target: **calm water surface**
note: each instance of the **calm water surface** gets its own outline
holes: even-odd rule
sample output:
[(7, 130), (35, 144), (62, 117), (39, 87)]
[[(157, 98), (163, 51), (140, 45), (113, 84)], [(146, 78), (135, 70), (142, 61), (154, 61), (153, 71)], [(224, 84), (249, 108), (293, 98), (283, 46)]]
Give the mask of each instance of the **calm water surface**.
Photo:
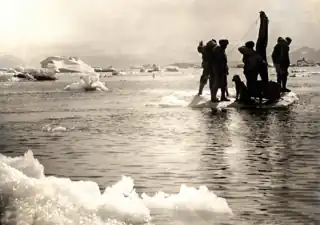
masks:
[[(212, 115), (208, 109), (195, 110), (185, 107), (196, 93), (198, 86), (199, 72), (189, 70), (180, 75), (162, 75), (153, 79), (151, 75), (145, 76), (124, 76), (103, 78), (111, 89), (110, 92), (75, 93), (62, 91), (63, 87), (78, 79), (74, 76), (62, 75), (58, 82), (23, 82), (15, 83), (1, 82), (0, 105), (0, 149), (1, 153), (10, 156), (21, 155), (29, 149), (33, 150), (35, 156), (44, 165), (46, 174), (71, 178), (75, 180), (91, 180), (96, 182), (103, 188), (119, 181), (122, 175), (130, 176), (134, 179), (137, 191), (153, 194), (160, 190), (170, 193), (178, 193), (181, 184), (195, 187), (205, 185), (219, 196), (226, 198), (235, 215), (232, 217), (200, 218), (196, 221), (184, 221), (183, 224), (288, 224), (320, 224), (320, 149), (319, 129), (320, 123), (320, 75), (290, 78), (289, 86), (300, 98), (299, 102), (289, 110), (273, 111), (246, 111), (232, 110)], [(67, 132), (59, 133), (50, 133), (42, 131), (42, 127), (50, 123), (55, 123), (68, 128)], [(174, 219), (160, 215), (153, 215), (153, 224), (178, 224)]]

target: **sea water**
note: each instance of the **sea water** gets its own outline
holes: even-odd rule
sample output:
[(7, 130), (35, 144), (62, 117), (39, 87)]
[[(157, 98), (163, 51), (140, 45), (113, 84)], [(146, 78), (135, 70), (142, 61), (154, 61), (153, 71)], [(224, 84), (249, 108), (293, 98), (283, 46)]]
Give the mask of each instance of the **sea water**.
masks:
[[(210, 109), (191, 109), (188, 105), (197, 92), (201, 70), (184, 70), (178, 73), (157, 73), (154, 78), (148, 73), (114, 77), (106, 77), (101, 73), (101, 82), (107, 82), (109, 92), (70, 92), (63, 90), (66, 85), (79, 80), (79, 74), (59, 74), (59, 80), (52, 82), (17, 82), (2, 78), (0, 100), (0, 136), (0, 162), (1, 224), (219, 224), (319, 224), (319, 118), (319, 82), (317, 69), (309, 70), (289, 79), (288, 86), (299, 96), (299, 101), (288, 110), (274, 111), (254, 111), (232, 109), (212, 115)], [(209, 99), (209, 91), (206, 86), (203, 98)], [(231, 75), (242, 70), (231, 70)], [(229, 78), (230, 94), (233, 87)]]

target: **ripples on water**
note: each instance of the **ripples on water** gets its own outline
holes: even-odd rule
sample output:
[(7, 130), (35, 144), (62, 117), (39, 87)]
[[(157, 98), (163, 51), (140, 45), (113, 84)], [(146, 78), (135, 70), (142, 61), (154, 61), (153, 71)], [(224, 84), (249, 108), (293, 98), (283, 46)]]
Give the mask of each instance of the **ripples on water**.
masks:
[[(196, 92), (199, 76), (182, 75), (180, 76), (158, 77), (154, 80), (150, 77), (129, 77), (105, 78), (112, 91), (107, 93), (73, 93), (61, 91), (66, 84), (71, 83), (66, 76), (58, 82), (0, 84), (3, 91), (0, 97), (1, 111), (0, 134), (2, 138), (0, 145), (1, 152), (9, 156), (18, 156), (30, 149), (44, 166), (46, 174), (70, 178), (74, 180), (90, 180), (98, 183), (101, 189), (120, 180), (122, 174), (134, 178), (137, 192), (151, 194), (161, 191), (169, 193), (177, 193), (183, 183), (194, 187), (205, 185), (219, 196), (225, 198), (234, 213), (234, 217), (214, 216), (200, 216), (195, 220), (178, 220), (169, 213), (153, 213), (153, 223), (158, 224), (296, 224), (320, 224), (319, 179), (320, 175), (319, 126), (320, 81), (317, 75), (301, 78), (290, 78), (290, 87), (300, 98), (299, 103), (289, 110), (273, 111), (245, 111), (231, 110), (213, 115), (207, 110), (192, 110), (186, 107)], [(54, 124), (68, 128), (65, 132), (45, 132), (41, 129), (47, 124)]]

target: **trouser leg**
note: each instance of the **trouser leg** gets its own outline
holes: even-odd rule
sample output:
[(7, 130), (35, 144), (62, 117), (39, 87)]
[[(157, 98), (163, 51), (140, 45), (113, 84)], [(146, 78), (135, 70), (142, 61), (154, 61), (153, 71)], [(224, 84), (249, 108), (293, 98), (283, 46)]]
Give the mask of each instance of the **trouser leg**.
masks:
[(284, 67), (283, 76), (282, 85), (284, 93), (285, 92), (291, 92), (289, 91), (291, 90), (287, 89), (287, 85), (288, 71), (288, 67), (286, 67), (285, 69)]
[(216, 72), (214, 74), (214, 81), (212, 91), (211, 100), (213, 101), (217, 101), (217, 95), (216, 97), (218, 90), (218, 89), (222, 87), (221, 84), (221, 80), (220, 82), (221, 76), (222, 75)]
[(207, 83), (209, 75), (209, 73), (208, 69), (206, 65), (203, 65), (203, 70), (202, 75), (200, 79), (200, 81), (198, 95), (202, 95), (203, 90), (205, 86)]
[(288, 74), (288, 69), (287, 68), (283, 68), (282, 83), (282, 88), (285, 89), (286, 89), (287, 80)]
[(210, 90), (211, 97), (211, 101), (213, 102), (217, 100), (216, 96), (216, 92), (215, 90), (216, 88), (215, 75), (212, 75), (211, 78), (211, 82), (212, 80)]
[(217, 100), (216, 93), (217, 95), (218, 88), (218, 84), (217, 79), (218, 75), (216, 71), (215, 71), (213, 67), (210, 67), (210, 71), (211, 83), (212, 81), (211, 85), (211, 89), (210, 87), (211, 93), (211, 100), (212, 102), (216, 102)]
[(254, 89), (255, 91), (257, 81), (258, 75), (257, 73), (251, 73), (247, 75), (247, 87), (250, 95), (251, 96), (249, 97), (254, 96), (255, 92)]
[(229, 96), (228, 87), (227, 81), (228, 83), (227, 79), (227, 75), (225, 75), (224, 78), (224, 83), (225, 95), (228, 96)]
[(226, 97), (227, 94), (228, 96), (227, 89), (227, 75), (223, 75), (223, 77), (221, 79), (221, 101), (229, 101)]
[(201, 78), (200, 81), (198, 95), (202, 95), (203, 90), (206, 84), (206, 82), (204, 82)]
[(281, 85), (282, 83), (282, 73), (281, 68), (279, 64), (274, 64), (276, 72), (277, 79), (277, 83)]
[(268, 77), (268, 66), (265, 64), (264, 63), (261, 67), (259, 73), (260, 71), (260, 75), (261, 79), (265, 85), (266, 84), (267, 84), (269, 80)]

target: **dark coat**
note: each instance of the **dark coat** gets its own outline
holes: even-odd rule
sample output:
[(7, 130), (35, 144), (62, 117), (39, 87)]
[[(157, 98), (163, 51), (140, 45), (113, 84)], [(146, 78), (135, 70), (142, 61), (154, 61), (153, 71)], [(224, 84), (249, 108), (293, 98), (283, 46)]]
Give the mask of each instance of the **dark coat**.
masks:
[(263, 62), (262, 57), (254, 50), (243, 46), (238, 49), (239, 51), (243, 56), (244, 70), (244, 74), (246, 75), (254, 72), (255, 73), (259, 73), (259, 70)]
[(276, 44), (272, 53), (272, 59), (274, 64), (278, 64), (282, 67), (289, 67), (290, 65), (289, 48), (290, 50), (289, 46), (284, 39), (282, 40), (281, 40)]
[(213, 65), (215, 69), (219, 74), (223, 75), (227, 75), (228, 73), (228, 62), (226, 54), (224, 49), (220, 46), (216, 46), (214, 49), (213, 54)]

